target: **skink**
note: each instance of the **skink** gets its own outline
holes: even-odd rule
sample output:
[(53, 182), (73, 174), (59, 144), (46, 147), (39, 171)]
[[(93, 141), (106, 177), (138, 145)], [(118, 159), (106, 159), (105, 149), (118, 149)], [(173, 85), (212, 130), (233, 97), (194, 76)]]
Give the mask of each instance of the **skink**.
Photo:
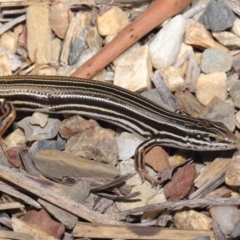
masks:
[(235, 135), (222, 124), (202, 119), (198, 119), (173, 113), (148, 100), (140, 95), (116, 86), (101, 82), (76, 78), (55, 76), (24, 76), (6, 76), (0, 78), (0, 98), (7, 99), (1, 104), (3, 115), (0, 122), (0, 134), (2, 134), (11, 123), (15, 117), (14, 106), (16, 110), (34, 111), (38, 111), (50, 113), (72, 113), (98, 119), (112, 123), (131, 132), (135, 132), (146, 138), (146, 141), (139, 145), (135, 154), (135, 162), (136, 168), (143, 180), (146, 178), (151, 180), (146, 171), (144, 160), (144, 154), (155, 145), (159, 145), (168, 146), (176, 148), (200, 151), (208, 151), (227, 150), (236, 148), (238, 144), (238, 140)]

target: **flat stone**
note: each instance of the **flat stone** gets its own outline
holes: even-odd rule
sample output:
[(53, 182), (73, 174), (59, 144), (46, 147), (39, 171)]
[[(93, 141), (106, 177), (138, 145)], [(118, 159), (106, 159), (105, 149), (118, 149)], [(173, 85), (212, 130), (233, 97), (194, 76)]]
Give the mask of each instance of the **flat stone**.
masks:
[(237, 54), (235, 54), (232, 59), (233, 59), (233, 65), (232, 63), (233, 67), (234, 71), (235, 71), (239, 78), (240, 74), (240, 53)]
[(171, 92), (175, 92), (178, 88), (179, 89), (183, 88), (184, 84), (183, 74), (180, 68), (176, 67), (169, 66), (171, 67), (162, 68), (158, 70), (161, 74), (163, 78)]
[(103, 41), (98, 32), (96, 26), (92, 26), (90, 27), (89, 27), (86, 40), (89, 47), (90, 48), (95, 48), (100, 49), (102, 47)]
[(237, 206), (233, 205), (228, 205), (220, 206), (214, 205), (216, 206), (211, 206), (209, 210), (213, 220), (217, 222), (219, 225), (221, 229), (224, 234), (229, 234), (234, 230), (235, 226), (239, 221), (240, 220), (239, 213)]
[(126, 160), (130, 158), (135, 155), (135, 150), (145, 139), (139, 135), (135, 133), (122, 132), (119, 136), (116, 137), (117, 144), (118, 148), (118, 158), (121, 160)]
[(179, 211), (175, 214), (174, 218), (174, 222), (175, 226), (179, 229), (193, 230), (211, 230), (212, 228), (212, 220), (211, 218), (206, 216), (206, 215), (193, 210), (189, 210), (187, 211)]
[(3, 54), (1, 55), (0, 56), (0, 66), (1, 64), (0, 72), (0, 76), (3, 76), (12, 75), (11, 65), (10, 60), (7, 54)]
[(157, 34), (152, 42), (150, 43), (149, 48), (153, 66), (156, 69), (158, 69), (170, 66), (174, 64), (180, 51), (182, 41), (185, 30), (185, 18), (181, 15), (177, 15), (168, 22)]
[(35, 62), (39, 64), (46, 64), (50, 62), (51, 60), (52, 53), (51, 42), (51, 29), (49, 23), (49, 9), (47, 4), (43, 3), (38, 3), (32, 5), (27, 8), (27, 20), (26, 18), (27, 26), (27, 47), (29, 57), (33, 63), (34, 62)]
[(226, 82), (227, 78), (226, 73), (222, 72), (215, 72), (217, 73), (206, 74), (208, 75), (201, 74), (198, 80), (196, 90), (196, 96), (200, 103), (201, 103), (205, 106), (211, 101), (214, 96), (215, 96), (225, 101), (227, 97), (227, 89)]
[(210, 48), (212, 49), (208, 49), (204, 50), (200, 67), (203, 72), (207, 74), (209, 73), (222, 72), (226, 72), (230, 70), (232, 66), (232, 59), (231, 55), (222, 50), (218, 48)]
[(231, 33), (232, 32), (239, 37), (240, 37), (240, 19), (238, 18), (236, 18), (231, 29)]
[(29, 150), (29, 153), (34, 154), (37, 152), (45, 150), (51, 150), (49, 149), (58, 150), (64, 150), (65, 148), (65, 143), (56, 141), (54, 140), (41, 140), (34, 142), (31, 146)]
[(152, 73), (152, 67), (149, 52), (148, 46), (146, 45), (145, 45), (141, 47), (136, 51), (131, 54), (128, 54), (128, 58), (125, 58), (125, 61), (118, 64), (115, 69), (114, 84), (115, 85), (119, 86), (134, 92), (141, 91), (145, 90), (150, 88), (151, 84), (150, 79), (150, 77)]
[(83, 158), (79, 157), (63, 152), (55, 150), (44, 150), (37, 153), (33, 155), (33, 159), (34, 163), (37, 168), (43, 175), (48, 176), (53, 178), (62, 179), (63, 176), (69, 176), (77, 178), (84, 177), (93, 177), (114, 178), (119, 175), (119, 170), (110, 164), (105, 164), (93, 161)]
[(197, 47), (201, 49), (210, 48), (219, 48), (227, 52), (229, 51), (228, 49), (219, 43), (214, 40), (213, 39), (210, 33), (205, 29), (203, 25), (197, 22), (187, 29), (185, 34), (184, 41), (187, 44)]
[(50, 6), (49, 19), (51, 28), (58, 37), (62, 39), (64, 38), (66, 33), (73, 14), (70, 8), (65, 4), (61, 2), (56, 2), (58, 3), (53, 4)]
[(30, 120), (30, 124), (35, 125), (37, 125), (43, 128), (44, 127), (46, 126), (48, 119), (48, 114), (38, 112), (34, 112)]
[(119, 32), (125, 27), (127, 26), (129, 22), (127, 17), (126, 13), (121, 10), (120, 8), (113, 6), (113, 7), (102, 15), (98, 15), (97, 20), (97, 24), (98, 30), (100, 35), (105, 36), (115, 34)]
[(227, 171), (225, 177), (225, 183), (230, 186), (235, 187), (239, 187), (240, 185), (240, 156), (235, 156), (230, 162), (228, 166)]
[(212, 121), (217, 122), (221, 122), (226, 126), (227, 126), (230, 131), (234, 131), (235, 127), (235, 114), (234, 116), (235, 111), (234, 107), (233, 107), (227, 103), (217, 97), (214, 97), (209, 103), (200, 115), (199, 117)]
[[(78, 217), (73, 214), (68, 212), (63, 209), (56, 206), (42, 199), (38, 199), (38, 201), (52, 216), (65, 225), (68, 229), (72, 229), (76, 224), (78, 220)], [(90, 184), (84, 181), (81, 181), (76, 184), (72, 186), (64, 188), (59, 194), (60, 194), (66, 197), (79, 203), (83, 204), (90, 192)]]
[(236, 17), (229, 7), (222, 1), (211, 0), (208, 5), (201, 17), (200, 16), (199, 22), (203, 24), (207, 29), (211, 29), (213, 31), (221, 31), (229, 28), (232, 27)]
[(235, 227), (233, 231), (231, 232), (230, 237), (232, 239), (238, 239), (236, 238), (240, 237), (240, 222), (238, 222)]
[(235, 115), (236, 121), (236, 125), (239, 129), (240, 127), (240, 111), (238, 111)]
[(86, 40), (81, 37), (75, 37), (75, 38), (72, 43), (71, 46), (71, 50), (69, 56), (68, 62), (70, 66), (71, 66), (78, 62), (79, 59), (83, 51), (86, 47), (87, 43), (86, 45)]
[(6, 50), (10, 51), (10, 52), (15, 54), (17, 50), (18, 44), (18, 38), (12, 31), (8, 31), (4, 33), (3, 33), (0, 38), (0, 47)]
[(54, 38), (52, 41), (52, 49), (51, 64), (54, 66), (58, 66), (59, 62), (59, 60), (62, 48), (62, 41), (58, 38)]
[(110, 163), (114, 165), (117, 163), (117, 152), (118, 154), (117, 145), (114, 135), (114, 132), (110, 130), (99, 127), (89, 128), (84, 131), (77, 134), (68, 139), (65, 150), (68, 153), (70, 153), (76, 156), (80, 156), (89, 159), (93, 159), (99, 162)]
[(53, 220), (47, 212), (43, 209), (39, 210), (41, 211), (32, 210), (28, 211), (24, 216), (23, 219), (25, 222), (35, 226), (45, 232), (50, 236), (52, 236), (59, 239), (63, 234), (65, 230), (65, 229), (64, 225)]
[(47, 124), (44, 128), (38, 127), (40, 126), (31, 125), (30, 122), (31, 117), (27, 117), (25, 118), (19, 122), (18, 121), (18, 126), (24, 129), (25, 134), (26, 138), (26, 141), (43, 140), (47, 139), (51, 139), (55, 137), (58, 133), (59, 126), (61, 122), (59, 121), (61, 120), (49, 118)]
[(5, 144), (6, 144), (7, 148), (7, 149), (13, 147), (18, 147), (25, 146), (26, 144), (26, 139), (24, 131), (21, 129), (19, 128), (15, 130), (3, 139)]
[(240, 108), (240, 83), (238, 80), (237, 82), (233, 84), (229, 91), (231, 97), (233, 101), (235, 107)]
[(212, 32), (212, 35), (222, 44), (227, 47), (231, 49), (239, 49), (240, 45), (240, 38), (234, 34), (230, 32)]

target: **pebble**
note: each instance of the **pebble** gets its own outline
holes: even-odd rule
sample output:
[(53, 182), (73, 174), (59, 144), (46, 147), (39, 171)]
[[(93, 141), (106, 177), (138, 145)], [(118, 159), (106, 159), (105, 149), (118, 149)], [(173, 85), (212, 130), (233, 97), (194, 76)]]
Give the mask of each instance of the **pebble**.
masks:
[(225, 101), (227, 97), (227, 89), (226, 82), (227, 78), (226, 73), (222, 72), (215, 72), (217, 73), (205, 74), (207, 75), (201, 74), (197, 82), (196, 91), (196, 96), (200, 103), (201, 103), (205, 106), (211, 101), (214, 96), (215, 96)]
[(68, 62), (70, 66), (74, 65), (79, 59), (79, 58), (83, 51), (86, 47), (86, 43), (85, 39), (83, 40), (82, 38), (76, 37), (73, 41), (72, 45), (71, 46), (71, 52), (70, 50), (69, 58)]
[(231, 233), (230, 235), (230, 239), (236, 239), (240, 237), (240, 220), (236, 225), (234, 229)]
[(240, 75), (240, 53), (236, 54), (233, 56), (233, 69), (239, 77)]
[(187, 45), (188, 44), (192, 46), (195, 46), (202, 49), (209, 48), (219, 48), (227, 52), (229, 51), (228, 49), (219, 43), (214, 40), (213, 39), (209, 32), (205, 29), (203, 25), (197, 22), (187, 29), (185, 34), (184, 41)]
[(58, 38), (54, 38), (52, 41), (52, 49), (51, 64), (54, 66), (58, 66), (59, 64), (59, 59), (62, 47), (62, 41)]
[(55, 150), (44, 150), (37, 153), (33, 155), (33, 161), (38, 170), (45, 176), (52, 177), (52, 178), (61, 179), (65, 176), (69, 176), (74, 178), (89, 177), (116, 178), (119, 174), (119, 170), (110, 164), (105, 164), (79, 157), (63, 152)]
[(116, 137), (116, 139), (118, 150), (118, 156), (119, 160), (126, 160), (130, 158), (135, 155), (135, 150), (145, 139), (139, 135), (135, 133), (122, 132), (119, 136)]
[(119, 86), (132, 91), (135, 92), (144, 91), (142, 90), (150, 89), (151, 84), (150, 80), (150, 76), (152, 72), (152, 66), (149, 53), (149, 49), (147, 45), (140, 47), (139, 49), (134, 52), (128, 54), (128, 57), (124, 62), (118, 63), (115, 69), (114, 84), (115, 85)]
[(65, 145), (64, 143), (53, 140), (38, 140), (40, 141), (35, 141), (31, 146), (29, 150), (29, 153), (34, 154), (40, 151), (53, 149), (54, 150), (63, 150), (65, 149)]
[(237, 206), (233, 205), (224, 205), (222, 206), (211, 206), (210, 209), (210, 213), (213, 220), (217, 222), (220, 226), (221, 229), (224, 234), (230, 234), (234, 229), (236, 225), (239, 221), (240, 220), (239, 213)]
[(221, 122), (226, 126), (227, 126), (230, 131), (234, 131), (235, 127), (235, 114), (234, 116), (235, 111), (234, 107), (225, 102), (217, 97), (213, 97), (212, 99), (206, 107), (202, 112), (199, 117), (210, 120), (216, 122)]
[(23, 130), (18, 128), (19, 129), (14, 130), (14, 131), (4, 138), (3, 137), (4, 142), (6, 145), (7, 149), (13, 147), (18, 147), (25, 146), (26, 144), (26, 139), (25, 134)]
[[(68, 229), (72, 229), (76, 224), (78, 220), (78, 217), (46, 201), (42, 199), (38, 199), (38, 201), (52, 216), (60, 222), (64, 224)], [(89, 196), (90, 192), (90, 184), (84, 181), (81, 181), (70, 187), (66, 187), (58, 193), (78, 203), (83, 204), (87, 197)]]
[(26, 18), (27, 26), (27, 48), (29, 57), (33, 63), (34, 62), (35, 62), (39, 64), (46, 64), (50, 62), (51, 60), (52, 53), (51, 42), (51, 29), (49, 23), (49, 12), (48, 5), (44, 3), (37, 3), (39, 4), (34, 4), (28, 7), (27, 10), (27, 20)]
[(183, 78), (183, 74), (180, 68), (176, 67), (173, 67), (172, 66), (168, 67), (162, 68), (158, 70), (161, 74), (168, 87), (171, 92), (175, 92), (179, 87), (179, 89), (183, 88), (185, 83)]
[(212, 49), (208, 49), (204, 50), (200, 67), (203, 72), (207, 74), (211, 73), (220, 72), (226, 72), (230, 70), (232, 66), (232, 59), (231, 55), (222, 50), (218, 48), (210, 48)]
[(42, 127), (42, 128), (46, 126), (48, 121), (48, 114), (43, 113), (39, 112), (34, 112), (30, 119), (30, 124), (35, 125)]
[(239, 187), (240, 185), (240, 156), (236, 156), (231, 160), (227, 169), (227, 171), (225, 177), (225, 183), (230, 186), (235, 187)]
[(16, 53), (18, 45), (18, 38), (13, 32), (9, 31), (8, 31), (4, 33), (3, 33), (0, 38), (0, 47), (11, 52), (12, 53)]
[(97, 24), (98, 30), (100, 35), (105, 36), (115, 34), (119, 32), (125, 27), (127, 26), (129, 22), (127, 17), (126, 13), (122, 11), (119, 7), (113, 6), (110, 10), (106, 12), (102, 15), (98, 15), (97, 20)]
[(180, 211), (175, 214), (174, 219), (174, 223), (177, 228), (180, 229), (193, 230), (191, 229), (198, 230), (211, 230), (212, 228), (212, 220), (211, 218), (206, 216), (206, 215), (193, 210), (188, 210), (186, 211)]
[[(53, 236), (54, 237), (56, 237), (54, 239), (60, 239), (64, 233), (65, 229), (64, 225), (52, 219), (50, 215), (43, 209), (42, 209), (38, 211), (34, 210), (29, 210), (24, 216), (22, 220), (25, 223), (36, 226), (34, 227), (40, 229), (46, 234), (48, 234), (46, 236), (34, 233), (34, 237), (38, 238), (36, 239), (40, 239), (53, 240)], [(28, 226), (23, 226), (21, 227), (25, 228)], [(20, 229), (20, 232), (22, 232), (22, 229)], [(16, 232), (17, 229), (14, 228)], [(49, 237), (52, 236), (52, 238)]]
[(2, 67), (0, 69), (0, 76), (3, 76), (12, 75), (12, 72), (9, 58), (7, 54), (3, 54), (1, 55), (0, 56), (0, 63)]
[(174, 64), (180, 51), (182, 41), (185, 30), (185, 18), (181, 15), (177, 15), (168, 22), (157, 34), (152, 42), (150, 43), (149, 48), (153, 66), (156, 69), (158, 69), (170, 66)]
[(50, 5), (49, 20), (51, 28), (57, 36), (61, 39), (63, 39), (65, 36), (70, 22), (73, 15), (73, 14), (70, 9), (67, 5), (61, 2), (60, 2)]
[(89, 27), (86, 40), (89, 47), (90, 48), (95, 48), (100, 49), (102, 47), (103, 41), (99, 34), (97, 29), (96, 26), (93, 26)]
[(43, 128), (39, 126), (31, 125), (30, 122), (31, 117), (27, 117), (18, 122), (18, 126), (24, 129), (26, 140), (27, 141), (43, 140), (47, 139), (51, 139), (55, 137), (58, 133), (58, 131), (61, 121), (57, 119), (49, 118), (46, 126)]
[(240, 108), (240, 83), (238, 80), (237, 82), (233, 84), (229, 91), (231, 97), (233, 101), (235, 107)]
[(93, 159), (99, 162), (110, 163), (116, 165), (118, 159), (117, 156), (118, 152), (117, 147), (117, 143), (114, 136), (115, 135), (113, 131), (99, 127), (89, 128), (84, 131), (77, 134), (68, 139), (65, 150), (68, 153), (70, 153), (76, 156), (80, 156), (89, 159)]
[(240, 37), (240, 19), (239, 18), (235, 19), (235, 20), (231, 29), (232, 33), (233, 33), (239, 37)]
[(59, 132), (63, 138), (68, 139), (78, 133), (85, 131), (86, 129), (93, 128), (99, 126), (97, 122), (94, 120), (87, 120), (78, 115), (75, 115), (62, 121), (59, 128)]
[(240, 127), (240, 111), (238, 111), (235, 115), (236, 121), (236, 125), (239, 129)]
[(232, 11), (230, 9), (223, 1), (211, 0), (207, 6), (204, 12), (200, 18), (199, 21), (201, 23), (208, 29), (210, 29), (213, 31), (220, 31), (225, 30), (233, 26), (234, 20), (235, 22), (236, 17)]
[(239, 49), (240, 45), (240, 38), (234, 34), (230, 32), (212, 32), (212, 35), (222, 44), (230, 49)]

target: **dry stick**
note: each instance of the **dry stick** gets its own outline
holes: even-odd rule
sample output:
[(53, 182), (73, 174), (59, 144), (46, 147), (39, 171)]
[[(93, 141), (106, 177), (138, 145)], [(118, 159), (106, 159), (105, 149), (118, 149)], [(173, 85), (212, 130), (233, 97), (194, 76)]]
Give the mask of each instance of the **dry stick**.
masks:
[(97, 223), (114, 224), (124, 224), (117, 221), (110, 219), (104, 215), (97, 212), (92, 211), (83, 205), (61, 195), (55, 192), (49, 187), (43, 183), (40, 179), (35, 179), (41, 182), (34, 181), (30, 178), (26, 176), (22, 173), (12, 169), (0, 165), (0, 179), (4, 179), (12, 183), (17, 186), (26, 190), (55, 205), (68, 211), (82, 218), (91, 222)]
[(71, 76), (88, 79), (90, 79), (103, 69), (106, 66), (122, 53), (135, 43), (147, 33), (153, 29), (158, 26), (163, 22), (174, 15), (182, 11), (190, 4), (191, 0), (157, 0), (134, 21), (125, 28), (110, 42), (72, 74)]

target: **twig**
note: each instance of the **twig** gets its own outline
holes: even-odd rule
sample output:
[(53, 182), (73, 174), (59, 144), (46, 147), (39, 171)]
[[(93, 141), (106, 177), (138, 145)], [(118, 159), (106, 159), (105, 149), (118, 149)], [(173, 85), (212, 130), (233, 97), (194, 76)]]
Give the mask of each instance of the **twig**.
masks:
[(159, 25), (164, 21), (169, 18), (185, 9), (189, 5), (191, 1), (189, 0), (157, 0), (134, 21), (125, 28), (109, 43), (90, 59), (71, 75), (72, 76), (88, 79), (90, 79), (103, 69), (106, 66), (127, 49), (135, 43), (147, 33)]

